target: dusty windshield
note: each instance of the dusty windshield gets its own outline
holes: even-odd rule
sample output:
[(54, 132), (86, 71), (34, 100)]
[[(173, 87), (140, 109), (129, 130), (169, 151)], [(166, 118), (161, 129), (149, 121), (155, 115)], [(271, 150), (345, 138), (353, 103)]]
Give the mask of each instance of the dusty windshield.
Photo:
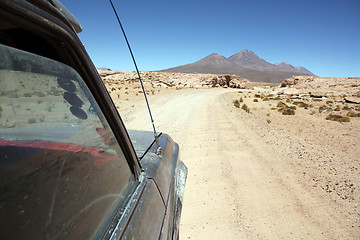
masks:
[[(80, 144), (89, 147), (95, 146), (108, 150), (108, 146), (104, 127), (97, 113), (99, 111), (96, 103), (91, 103), (87, 95), (86, 89), (82, 84), (77, 73), (68, 67), (51, 61), (43, 62), (40, 61), (47, 61), (43, 58), (37, 58), (33, 67), (18, 55), (15, 63), (6, 69), (0, 69), (0, 80), (1, 88), (0, 92), (1, 108), (0, 128), (2, 139), (18, 141), (32, 141), (36, 140)], [(41, 65), (48, 68), (37, 68)], [(99, 139), (99, 135), (104, 138)], [(50, 66), (52, 62), (54, 66)]]
[(135, 181), (124, 155), (103, 114), (80, 76), (69, 66), (40, 56), (5, 46), (0, 45), (0, 131), (0, 230), (2, 239), (88, 239), (105, 233), (106, 225), (118, 208), (122, 206)]

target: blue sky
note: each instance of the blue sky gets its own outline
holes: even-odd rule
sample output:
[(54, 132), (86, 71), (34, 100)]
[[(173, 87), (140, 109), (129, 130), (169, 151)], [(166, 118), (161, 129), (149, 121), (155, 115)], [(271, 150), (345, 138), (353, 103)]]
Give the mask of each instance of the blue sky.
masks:
[[(260, 57), (271, 63), (276, 63), (285, 61), (295, 66), (302, 66), (319, 76), (342, 77), (352, 76), (360, 77), (360, 0), (303, 0), (299, 1), (285, 0), (183, 0), (179, 1), (151, 0), (141, 0), (135, 1), (113, 0), (135, 56), (139, 69), (145, 71), (159, 70), (194, 62), (212, 53), (216, 53), (228, 57), (244, 49), (250, 49)], [(106, 67), (116, 70), (122, 70), (133, 71), (134, 67), (119, 26), (108, 0), (90, 0), (86, 1), (74, 0), (60, 0), (78, 18), (83, 28), (83, 32), (79, 36), (97, 67)]]

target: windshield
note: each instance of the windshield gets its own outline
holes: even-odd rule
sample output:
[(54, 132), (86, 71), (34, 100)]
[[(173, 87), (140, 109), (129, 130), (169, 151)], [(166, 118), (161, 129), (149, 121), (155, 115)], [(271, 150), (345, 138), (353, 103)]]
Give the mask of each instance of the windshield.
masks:
[(0, 226), (1, 238), (8, 239), (88, 239), (103, 233), (113, 214), (124, 202), (125, 197), (132, 187), (135, 181), (124, 155), (99, 107), (81, 77), (69, 66), (47, 58), (5, 46), (0, 45), (0, 196)]
[[(32, 58), (30, 63), (26, 54), (22, 54), (17, 53), (14, 57), (13, 61), (7, 61), (2, 64), (0, 71), (0, 80), (1, 88), (0, 92), (1, 106), (0, 110), (1, 114), (0, 124), (1, 138), (5, 140), (22, 141), (47, 141), (71, 143), (89, 147), (100, 147), (105, 150), (110, 150), (109, 144), (105, 144), (107, 139), (100, 140), (97, 136), (105, 131), (102, 122), (102, 116), (98, 114), (100, 112), (96, 103), (91, 101), (90, 94), (78, 75), (74, 70), (63, 64), (40, 57)], [(2, 51), (14, 51), (3, 47)], [(12, 66), (6, 66), (5, 63), (11, 62)], [(11, 56), (10, 54), (2, 53), (3, 56)]]

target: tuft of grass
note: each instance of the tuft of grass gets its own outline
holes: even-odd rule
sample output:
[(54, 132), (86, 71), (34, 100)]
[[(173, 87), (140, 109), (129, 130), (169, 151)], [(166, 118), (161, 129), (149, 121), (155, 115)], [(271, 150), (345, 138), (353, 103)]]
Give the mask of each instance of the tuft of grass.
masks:
[(335, 109), (333, 110), (336, 111), (340, 111), (341, 110), (340, 105), (337, 105)]
[(299, 106), (297, 107), (307, 108), (310, 106), (308, 104), (301, 101), (294, 101), (293, 104)]
[(289, 106), (283, 102), (279, 101), (277, 105), (277, 106), (279, 109), (277, 110), (282, 111), (283, 109), (287, 109), (296, 110), (296, 106)]
[(261, 98), (261, 95), (260, 94), (256, 94), (255, 93), (254, 98)]
[(286, 100), (287, 103), (291, 102), (291, 100), (292, 99), (288, 98)]
[(261, 99), (264, 101), (270, 101), (274, 96), (274, 94), (270, 94), (266, 95), (265, 94), (261, 94)]
[(240, 96), (239, 102), (243, 102), (243, 98), (241, 97)]
[(266, 120), (269, 125), (271, 122), (271, 121), (272, 120), (268, 119)]
[(279, 101), (277, 105), (278, 108), (281, 108), (288, 107), (284, 102), (280, 101)]
[(293, 106), (289, 107), (288, 105), (281, 101), (279, 101), (277, 105), (278, 109), (278, 111), (282, 113), (282, 115), (295, 115), (296, 106)]
[(352, 111), (349, 111), (346, 116), (351, 117), (360, 117), (360, 113), (356, 113)]
[(258, 99), (255, 98), (253, 101), (254, 102), (258, 102)]
[(248, 113), (250, 113), (250, 108), (245, 104), (243, 104), (241, 108), (242, 109)]
[(342, 109), (343, 110), (349, 111), (352, 109), (346, 104), (345, 104)]
[(282, 114), (283, 115), (295, 115), (295, 110), (289, 108), (285, 108), (281, 110)]
[(340, 122), (350, 122), (350, 118), (348, 117), (344, 117), (340, 115), (330, 114), (326, 117), (326, 120), (328, 120)]
[(319, 107), (319, 113), (320, 113), (328, 109), (328, 107), (324, 105), (323, 105)]
[(239, 100), (234, 100), (233, 103), (235, 107), (240, 108), (240, 104)]

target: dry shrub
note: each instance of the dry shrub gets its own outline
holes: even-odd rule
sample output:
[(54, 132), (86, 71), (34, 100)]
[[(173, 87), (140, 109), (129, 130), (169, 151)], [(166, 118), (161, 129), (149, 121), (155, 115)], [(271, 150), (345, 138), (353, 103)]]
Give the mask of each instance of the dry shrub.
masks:
[(240, 108), (240, 104), (239, 100), (234, 100), (233, 103), (235, 107)]
[(288, 107), (284, 102), (280, 101), (279, 101), (277, 105), (278, 108), (281, 108)]
[(352, 111), (349, 111), (346, 116), (351, 117), (360, 117), (360, 113), (356, 113)]
[(349, 111), (352, 109), (346, 104), (345, 104), (342, 109), (342, 110), (346, 110)]
[(287, 109), (296, 110), (296, 106), (289, 106), (283, 102), (279, 101), (277, 105), (278, 109), (279, 107), (278, 111), (282, 111), (283, 109)]
[(239, 102), (243, 102), (243, 98), (241, 96)]
[(334, 110), (335, 111), (340, 111), (341, 109), (339, 105), (338, 104)]
[(258, 99), (255, 98), (253, 101), (254, 102), (258, 102)]
[(261, 98), (261, 95), (259, 94), (255, 94), (254, 97), (257, 98)]
[(282, 114), (283, 115), (295, 115), (295, 110), (289, 108), (285, 108), (281, 110)]
[(350, 118), (348, 117), (344, 117), (340, 115), (329, 114), (326, 118), (326, 120), (328, 120), (340, 122), (350, 122)]
[(268, 101), (275, 96), (273, 95), (275, 94), (270, 94), (266, 95), (262, 94), (261, 97), (262, 100), (264, 101)]
[(310, 106), (308, 104), (301, 101), (294, 101), (293, 104), (298, 106), (299, 107), (307, 108)]
[(319, 113), (320, 113), (330, 108), (326, 107), (328, 106), (323, 105), (319, 107)]
[(279, 101), (277, 105), (278, 109), (278, 111), (282, 113), (282, 115), (295, 115), (296, 106), (289, 106), (283, 102), (281, 101)]
[(250, 108), (245, 104), (243, 104), (241, 108), (248, 113), (250, 112)]

